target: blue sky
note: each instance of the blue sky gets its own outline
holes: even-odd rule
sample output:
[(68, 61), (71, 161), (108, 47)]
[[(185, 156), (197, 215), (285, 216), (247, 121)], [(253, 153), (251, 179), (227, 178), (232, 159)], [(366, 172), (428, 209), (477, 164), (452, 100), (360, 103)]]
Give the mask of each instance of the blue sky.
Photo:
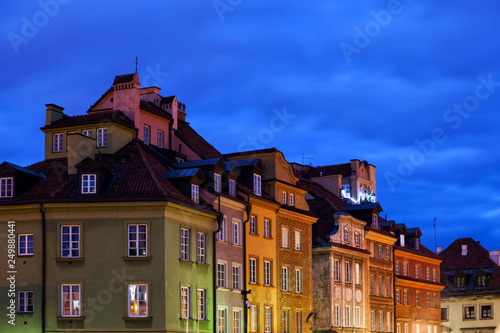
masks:
[(138, 68), (142, 86), (157, 85), (164, 96), (174, 95), (187, 106), (188, 120), (197, 131), (223, 153), (274, 146), (283, 152), (289, 162), (310, 163), (316, 166), (348, 162), (352, 159), (366, 160), (377, 167), (377, 192), (384, 216), (423, 230), (423, 245), (434, 248), (433, 220), (437, 216), (437, 244), (446, 247), (457, 238), (473, 237), (489, 250), (500, 250), (500, 177), (499, 118), (500, 92), (499, 2), (490, 0), (473, 3), (469, 1), (314, 1), (291, 0), (268, 3), (244, 0), (225, 0), (167, 3), (156, 1), (106, 1), (43, 0), (4, 3), (0, 16), (0, 49), (3, 79), (0, 83), (0, 159), (26, 166), (43, 158), (43, 134), (39, 129), (45, 122), (45, 103), (61, 104), (69, 115), (83, 114), (112, 84), (115, 75), (131, 73), (135, 70), (134, 58), (139, 57)]

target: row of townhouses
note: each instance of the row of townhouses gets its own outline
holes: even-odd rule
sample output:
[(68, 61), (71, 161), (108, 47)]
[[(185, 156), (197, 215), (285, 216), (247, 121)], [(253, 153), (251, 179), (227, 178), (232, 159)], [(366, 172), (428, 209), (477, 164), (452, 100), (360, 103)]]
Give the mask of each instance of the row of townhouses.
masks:
[(441, 292), (445, 286), (440, 277), (440, 257), (420, 244), (421, 230), (381, 217), (382, 208), (376, 199), (376, 168), (364, 161), (352, 160), (348, 163), (319, 167), (289, 163), (281, 152), (275, 148), (223, 154), (203, 139), (186, 121), (186, 106), (174, 96), (162, 97), (158, 87), (141, 88), (138, 72), (116, 76), (112, 86), (90, 108), (85, 115), (69, 116), (56, 104), (46, 104), (46, 123), (41, 129), (45, 134), (45, 160), (25, 167), (6, 161), (0, 165), (0, 217), (2, 261), (11, 265), (0, 272), (0, 308), (7, 312), (0, 319), (0, 332), (266, 332), (360, 332), (437, 333), (441, 331)]

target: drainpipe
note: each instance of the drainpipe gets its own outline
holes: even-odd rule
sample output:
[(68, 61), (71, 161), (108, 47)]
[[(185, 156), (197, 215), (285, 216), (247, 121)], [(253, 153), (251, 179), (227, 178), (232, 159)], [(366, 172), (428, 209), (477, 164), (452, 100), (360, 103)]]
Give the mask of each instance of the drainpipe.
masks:
[(217, 275), (216, 246), (217, 238), (216, 234), (220, 231), (222, 219), (223, 218), (220, 213), (220, 209), (221, 203), (220, 204), (221, 197), (219, 191), (218, 196), (218, 211), (217, 224), (218, 224), (217, 228), (213, 233), (213, 248), (212, 246), (213, 252), (213, 290), (213, 333), (217, 333), (217, 279)]
[(395, 297), (396, 293), (396, 275), (394, 270), (395, 264), (395, 245), (393, 245), (392, 252), (392, 261), (393, 281), (393, 307), (394, 311), (393, 316), (393, 328), (392, 332), (396, 332), (396, 301)]
[(243, 281), (242, 285), (245, 290), (245, 293), (243, 293), (244, 313), (243, 324), (245, 329), (245, 333), (248, 332), (248, 328), (247, 324), (248, 318), (248, 310), (246, 306), (248, 299), (247, 287), (246, 280), (246, 258), (247, 254), (246, 241), (246, 225), (250, 218), (251, 206), (249, 200), (251, 195), (247, 194), (247, 202), (246, 211), (247, 217), (243, 224)]
[(41, 226), (42, 228), (42, 285), (41, 296), (42, 300), (41, 315), (41, 319), (42, 333), (45, 333), (46, 327), (45, 328), (46, 306), (46, 298), (45, 294), (46, 284), (46, 224), (45, 213), (43, 209), (43, 203), (39, 203), (39, 209), (41, 214), (42, 222)]

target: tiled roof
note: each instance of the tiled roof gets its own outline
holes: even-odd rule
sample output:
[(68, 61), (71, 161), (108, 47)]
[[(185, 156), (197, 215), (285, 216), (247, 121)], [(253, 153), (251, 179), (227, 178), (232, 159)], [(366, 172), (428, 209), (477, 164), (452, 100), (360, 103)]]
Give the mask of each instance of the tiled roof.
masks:
[(260, 159), (261, 158), (254, 158), (252, 159), (234, 160), (225, 162), (226, 168), (229, 169), (233, 167), (234, 166), (239, 167), (248, 166), (252, 166), (256, 164)]
[(309, 192), (308, 193), (316, 198), (324, 198), (328, 199), (330, 203), (333, 207), (337, 213), (348, 213), (343, 206), (344, 202), (338, 197), (329, 191), (321, 185), (315, 182), (304, 179), (300, 179), (297, 183), (297, 186)]
[(36, 176), (43, 178), (45, 178), (45, 176), (41, 173), (35, 172), (31, 170), (17, 165), (9, 162), (3, 162), (6, 164), (12, 167), (17, 170)]
[(319, 177), (321, 173), (321, 175), (324, 176), (332, 175), (336, 175), (340, 174), (344, 177), (352, 175), (351, 174), (351, 164), (349, 163), (344, 163), (342, 164), (330, 165), (324, 166), (320, 166), (311, 168), (303, 177), (308, 178)]
[(209, 159), (190, 161), (173, 163), (176, 168), (181, 168), (181, 169), (205, 166), (215, 165), (219, 160), (219, 158), (215, 158), (213, 159)]
[[(464, 238), (456, 240), (438, 255), (442, 258), (441, 269), (443, 271), (449, 271), (484, 268), (495, 267), (499, 267), (491, 259), (489, 256), (489, 251), (484, 248), (478, 243), (471, 238)], [(463, 256), (461, 255), (462, 245), (467, 245), (467, 255)]]
[(421, 243), (419, 246), (419, 250), (417, 250), (413, 248), (406, 242), (404, 247), (397, 245), (395, 249), (399, 250), (416, 254), (425, 256), (429, 258), (440, 260), (441, 260), (440, 256), (428, 249), (424, 246)]
[(164, 118), (167, 119), (172, 120), (172, 115), (168, 112), (164, 110), (156, 105), (150, 102), (144, 100), (140, 100), (140, 108), (146, 111)]
[(130, 82), (132, 82), (134, 75), (134, 73), (130, 74), (120, 75), (118, 75), (115, 77), (113, 85)]
[(86, 115), (70, 116), (65, 117), (41, 128), (42, 130), (47, 129), (70, 126), (75, 125), (80, 125), (101, 123), (108, 122), (115, 122), (130, 128), (135, 129), (135, 125), (133, 121), (122, 112), (117, 110), (113, 111), (95, 111), (91, 112)]
[(206, 159), (217, 158), (222, 157), (222, 154), (195, 131), (187, 122), (178, 119), (178, 128), (176, 131), (176, 135), (192, 150), (202, 159)]
[(164, 171), (164, 174), (167, 179), (179, 178), (190, 177), (194, 176), (199, 170), (198, 168), (192, 168), (190, 169), (185, 169), (168, 171)]
[(345, 205), (344, 207), (347, 211), (362, 210), (372, 210), (380, 203), (374, 202), (376, 203), (369, 203), (353, 205)]
[(312, 224), (312, 246), (323, 246), (328, 244), (328, 237), (338, 231), (338, 226), (336, 226), (333, 216), (336, 213), (335, 210), (327, 199), (323, 198), (318, 198), (320, 199), (308, 200), (309, 207), (312, 212), (319, 217), (316, 223)]

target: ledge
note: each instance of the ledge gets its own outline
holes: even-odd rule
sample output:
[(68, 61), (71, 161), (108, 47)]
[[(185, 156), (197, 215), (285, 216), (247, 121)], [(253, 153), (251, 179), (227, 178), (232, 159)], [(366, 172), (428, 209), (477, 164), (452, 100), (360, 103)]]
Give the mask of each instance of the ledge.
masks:
[(85, 319), (87, 317), (83, 316), (75, 317), (57, 316), (57, 320), (64, 321), (81, 321)]
[(180, 258), (178, 259), (179, 261), (180, 262), (188, 264), (194, 264), (194, 262), (190, 260), (185, 260)]
[(196, 264), (201, 266), (208, 267), (210, 266), (210, 264), (201, 262), (195, 262)]
[(139, 261), (143, 260), (145, 261), (149, 261), (153, 258), (150, 256), (140, 256), (136, 257), (123, 257), (121, 258), (125, 261)]
[(59, 262), (80, 262), (85, 260), (85, 258), (83, 257), (76, 257), (64, 258), (58, 257), (54, 259)]
[(125, 316), (121, 319), (128, 321), (149, 321), (153, 319), (154, 318), (149, 316), (147, 317), (141, 317), (139, 316), (135, 317)]

